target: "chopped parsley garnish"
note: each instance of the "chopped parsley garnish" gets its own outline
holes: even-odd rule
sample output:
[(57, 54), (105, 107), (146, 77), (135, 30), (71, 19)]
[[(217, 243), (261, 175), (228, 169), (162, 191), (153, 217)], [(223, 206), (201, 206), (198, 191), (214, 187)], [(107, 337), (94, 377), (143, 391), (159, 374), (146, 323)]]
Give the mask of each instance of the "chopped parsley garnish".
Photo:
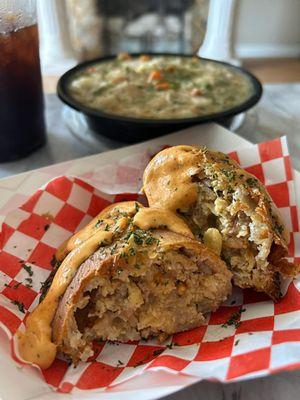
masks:
[(104, 231), (105, 229), (105, 231), (109, 231), (110, 227), (109, 224), (106, 224)]
[(32, 282), (33, 282), (32, 278), (25, 278), (25, 280), (27, 283), (25, 285), (26, 287), (31, 288), (32, 286)]
[(284, 226), (282, 225), (277, 224), (279, 223), (275, 223), (275, 229), (279, 232), (277, 233), (282, 234), (284, 230)]
[(99, 88), (93, 91), (92, 94), (94, 96), (98, 96), (102, 94), (107, 88), (108, 84), (107, 86)]
[(238, 339), (237, 339), (234, 344), (234, 346), (237, 346), (239, 344), (240, 340)]
[(33, 272), (31, 266), (24, 264), (23, 263), (22, 268), (26, 270), (26, 271), (29, 275), (30, 276), (34, 275), (33, 274)]
[(136, 252), (134, 248), (130, 248), (128, 252), (129, 255), (132, 256), (136, 255)]
[(157, 242), (157, 239), (151, 236), (147, 237), (145, 241), (146, 245), (150, 245), (154, 243), (155, 242)]
[(120, 230), (120, 226), (116, 225), (118, 226), (115, 226), (115, 228), (113, 230), (114, 233), (118, 232)]
[(117, 365), (117, 367), (124, 365), (124, 363), (120, 360), (118, 360)]
[(133, 235), (132, 233), (134, 240), (134, 242), (139, 245), (143, 244), (143, 240), (142, 236), (138, 233), (137, 232), (133, 232)]
[(257, 185), (257, 179), (255, 178), (249, 177), (251, 178), (247, 178), (246, 181), (249, 186), (252, 187), (256, 185)]
[(50, 278), (49, 276), (44, 282), (40, 282), (41, 284), (41, 286), (40, 291), (42, 292), (40, 298), (40, 302), (44, 299), (51, 285), (52, 280), (48, 278)]
[(164, 350), (162, 347), (161, 349), (157, 349), (152, 352), (152, 355), (149, 351), (145, 356), (144, 358), (139, 361), (134, 365), (134, 368), (144, 364), (148, 361), (150, 361), (151, 357), (160, 355)]
[(146, 363), (147, 360), (151, 357), (151, 353), (149, 351), (145, 356), (145, 357), (136, 363), (133, 367), (135, 368)]
[(112, 255), (116, 253), (117, 248), (117, 244), (115, 244), (111, 249), (110, 254)]
[(145, 243), (146, 245), (150, 245), (154, 243), (155, 243), (159, 244), (159, 240), (155, 238), (147, 232), (139, 229), (137, 229), (137, 230), (131, 233), (125, 238), (125, 241), (129, 241), (127, 240), (131, 237), (133, 237), (134, 242), (138, 245), (141, 245)]
[(176, 90), (180, 89), (181, 87), (181, 86), (180, 82), (169, 82), (171, 81), (168, 82), (171, 88), (171, 89)]
[(229, 181), (235, 180), (234, 179), (236, 175), (235, 171), (232, 170), (222, 169), (223, 174), (227, 177)]
[(21, 284), (21, 282), (17, 283), (12, 286), (8, 285), (10, 284), (4, 283), (5, 288), (6, 287), (12, 289), (17, 289)]
[(12, 304), (16, 305), (18, 307), (19, 311), (25, 314), (25, 310), (24, 305), (23, 303), (16, 300), (12, 300)]
[(227, 321), (223, 324), (222, 325), (223, 328), (228, 328), (226, 327), (234, 325), (235, 328), (238, 328), (241, 324), (240, 319), (241, 313), (245, 312), (246, 310), (241, 308), (241, 309), (231, 315)]
[[(55, 257), (55, 255), (53, 255), (52, 260), (51, 258), (50, 265), (54, 268), (55, 268), (58, 262), (57, 261)], [(32, 263), (34, 263), (33, 261)]]
[(136, 212), (138, 212), (140, 208), (139, 204), (136, 202), (135, 203), (135, 208)]
[(95, 225), (95, 228), (99, 228), (99, 227), (103, 222), (103, 220), (98, 220)]

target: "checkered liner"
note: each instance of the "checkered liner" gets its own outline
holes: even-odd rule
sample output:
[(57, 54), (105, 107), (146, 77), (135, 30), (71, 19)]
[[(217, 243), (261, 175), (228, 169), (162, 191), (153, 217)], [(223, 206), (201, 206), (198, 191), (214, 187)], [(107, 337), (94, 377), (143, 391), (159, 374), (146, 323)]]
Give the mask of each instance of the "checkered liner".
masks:
[[(287, 281), (282, 289), (286, 296), (276, 304), (264, 295), (245, 290), (234, 289), (232, 297), (216, 312), (210, 315), (207, 325), (187, 332), (175, 334), (165, 345), (158, 345), (156, 341), (132, 342), (125, 344), (109, 343), (95, 344), (95, 356), (86, 363), (82, 363), (75, 369), (58, 358), (49, 369), (41, 372), (46, 382), (61, 392), (71, 392), (74, 387), (78, 389), (104, 389), (138, 375), (147, 369), (164, 369), (174, 373), (191, 375), (203, 379), (212, 379), (222, 381), (239, 380), (300, 367), (300, 281), (295, 280), (290, 285)], [(51, 269), (51, 260), (58, 246), (67, 238), (83, 226), (102, 209), (110, 203), (123, 200), (141, 200), (138, 194), (108, 194), (101, 192), (88, 183), (76, 177), (61, 176), (51, 181), (31, 196), (26, 203), (8, 215), (3, 224), (0, 239), (0, 325), (7, 333), (12, 343), (16, 331), (24, 319), (37, 306), (41, 282), (46, 279)], [(257, 145), (230, 154), (247, 170), (254, 174), (264, 183), (280, 210), (291, 233), (290, 256), (299, 261), (300, 241), (292, 171), (285, 137)], [(126, 165), (121, 160), (123, 183), (125, 188), (126, 180), (139, 178), (142, 170), (137, 167), (133, 174), (131, 164), (126, 174)], [(223, 326), (230, 317), (242, 308), (246, 311), (241, 313), (239, 327)], [(17, 355), (13, 352), (12, 357), (19, 362)], [(139, 154), (139, 161), (145, 163)]]

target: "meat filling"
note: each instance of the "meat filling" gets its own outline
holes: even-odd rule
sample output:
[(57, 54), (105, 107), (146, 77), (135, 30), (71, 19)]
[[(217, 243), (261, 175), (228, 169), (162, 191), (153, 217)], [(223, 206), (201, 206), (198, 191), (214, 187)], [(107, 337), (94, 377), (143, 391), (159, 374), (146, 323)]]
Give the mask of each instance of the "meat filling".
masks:
[[(180, 247), (179, 249), (162, 253), (157, 253), (151, 257), (145, 257), (141, 252), (136, 258), (134, 264), (122, 267), (111, 264), (110, 274), (93, 277), (88, 283), (74, 306), (67, 333), (63, 343), (64, 351), (76, 362), (79, 351), (81, 360), (85, 361), (93, 354), (92, 341), (97, 340), (123, 341), (145, 339), (155, 336), (162, 340), (171, 334), (196, 327), (205, 323), (205, 314), (211, 310), (215, 310), (226, 297), (230, 290), (230, 280), (222, 273), (216, 273), (210, 260), (200, 260), (193, 252)], [(94, 253), (93, 258), (94, 263), (102, 257), (99, 253)]]
[[(250, 287), (255, 286), (258, 290), (262, 283), (262, 290), (265, 290), (266, 282), (261, 282), (261, 271), (270, 281), (270, 287), (271, 287), (276, 274), (270, 267), (268, 259), (271, 253), (273, 238), (269, 225), (257, 212), (258, 202), (258, 198), (250, 197), (248, 191), (242, 187), (238, 187), (222, 186), (222, 182), (213, 179), (213, 172), (208, 170), (206, 179), (199, 179), (197, 184), (198, 196), (197, 204), (183, 215), (188, 222), (195, 235), (202, 240), (206, 231), (213, 226), (220, 232), (222, 241), (221, 249), (221, 255), (227, 264), (234, 273), (234, 280), (237, 285), (241, 287)], [(273, 295), (277, 298), (277, 293)]]

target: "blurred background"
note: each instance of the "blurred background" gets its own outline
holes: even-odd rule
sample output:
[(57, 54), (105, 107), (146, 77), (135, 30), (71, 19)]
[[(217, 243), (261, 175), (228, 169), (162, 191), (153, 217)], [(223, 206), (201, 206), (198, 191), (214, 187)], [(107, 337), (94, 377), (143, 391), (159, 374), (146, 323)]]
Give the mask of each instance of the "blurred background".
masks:
[(284, 82), (298, 80), (300, 75), (300, 26), (299, 22), (300, 10), (300, 0), (294, 0), (164, 0), (49, 0), (39, 2), (39, 17), (42, 67), (44, 75), (54, 76), (62, 73), (76, 62), (108, 54), (114, 54), (121, 51), (138, 52), (162, 51), (190, 53), (199, 53), (203, 56), (241, 63), (255, 73), (264, 81), (271, 82), (280, 80)]

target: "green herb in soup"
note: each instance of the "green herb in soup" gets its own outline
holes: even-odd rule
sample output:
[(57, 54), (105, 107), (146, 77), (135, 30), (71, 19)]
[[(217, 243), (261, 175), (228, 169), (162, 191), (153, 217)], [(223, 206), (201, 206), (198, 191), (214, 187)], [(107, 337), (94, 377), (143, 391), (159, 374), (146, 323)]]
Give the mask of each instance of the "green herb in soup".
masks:
[(237, 71), (223, 65), (193, 57), (188, 58), (177, 56), (148, 56), (132, 57), (126, 54), (122, 54), (116, 59), (94, 64), (78, 72), (69, 84), (69, 91), (72, 97), (86, 106), (108, 113), (130, 117), (156, 119), (170, 119), (196, 117), (223, 111), (242, 103), (250, 97), (253, 91), (252, 83), (248, 78)]

